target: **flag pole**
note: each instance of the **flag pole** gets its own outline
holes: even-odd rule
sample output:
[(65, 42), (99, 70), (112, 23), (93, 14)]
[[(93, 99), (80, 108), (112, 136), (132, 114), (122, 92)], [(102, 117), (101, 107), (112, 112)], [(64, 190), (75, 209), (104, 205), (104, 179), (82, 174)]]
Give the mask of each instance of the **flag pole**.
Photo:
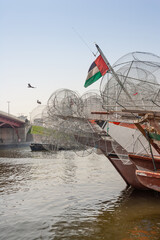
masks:
[(111, 65), (110, 64), (100, 48), (96, 43), (95, 45), (96, 47), (101, 56), (106, 64), (109, 68), (115, 78), (118, 83), (122, 88), (131, 101), (132, 101), (135, 106), (136, 106), (134, 100), (133, 100), (128, 92), (120, 80), (118, 76), (115, 72)]

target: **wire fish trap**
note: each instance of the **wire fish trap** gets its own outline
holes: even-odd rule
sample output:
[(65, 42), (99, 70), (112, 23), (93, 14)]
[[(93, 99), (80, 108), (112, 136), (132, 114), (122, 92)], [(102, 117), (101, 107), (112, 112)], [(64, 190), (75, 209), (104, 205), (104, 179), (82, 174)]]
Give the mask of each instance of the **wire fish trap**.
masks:
[(122, 109), (153, 110), (159, 110), (160, 102), (160, 86), (158, 80), (160, 77), (160, 57), (150, 53), (138, 52), (134, 52), (126, 55), (119, 59), (113, 66), (115, 72), (119, 79), (120, 83), (117, 82), (115, 77), (110, 73), (105, 75), (102, 79), (100, 89), (104, 104), (106, 110), (110, 110), (119, 111)]
[(71, 149), (75, 151), (79, 155), (85, 156), (93, 152), (93, 148), (95, 147), (98, 136), (93, 129), (89, 120), (93, 116), (89, 113), (93, 110), (92, 109), (96, 107), (97, 103), (101, 103), (98, 105), (102, 105), (100, 96), (96, 94), (90, 93), (80, 98), (76, 92), (71, 91), (67, 89), (60, 89), (52, 94), (48, 101), (47, 108), (47, 114), (46, 110), (43, 118), (45, 125), (48, 129), (52, 129), (51, 134), (43, 139), (44, 144), (48, 143), (49, 147), (51, 145), (56, 146), (55, 149)]
[(80, 96), (75, 92), (68, 89), (59, 89), (52, 94), (48, 100), (47, 105), (48, 110), (48, 114), (51, 116), (57, 115), (60, 117), (68, 116), (72, 116), (76, 117), (80, 116), (81, 110), (81, 105)]

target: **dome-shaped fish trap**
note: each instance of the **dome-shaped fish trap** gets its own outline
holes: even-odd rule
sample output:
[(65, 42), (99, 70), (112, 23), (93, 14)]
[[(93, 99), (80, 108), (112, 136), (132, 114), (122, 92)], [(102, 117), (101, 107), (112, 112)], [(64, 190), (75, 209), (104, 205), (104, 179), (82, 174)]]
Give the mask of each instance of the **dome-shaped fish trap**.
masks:
[(46, 106), (44, 105), (40, 105), (38, 106), (32, 110), (32, 112), (30, 114), (30, 120), (31, 124), (36, 125), (42, 126), (43, 124), (42, 112), (43, 112), (45, 108), (46, 110)]
[(56, 91), (50, 96), (50, 97), (47, 104), (48, 108), (48, 113), (50, 116), (54, 116), (55, 114), (60, 117), (71, 116), (69, 117), (73, 116), (75, 117), (80, 116), (81, 106), (80, 98), (78, 94), (78, 93), (68, 89), (60, 89)]
[(83, 116), (87, 119), (94, 119), (99, 118), (99, 115), (94, 113), (104, 111), (102, 99), (99, 93), (98, 93), (94, 91), (89, 91), (85, 93), (84, 93), (81, 98), (83, 103), (82, 113), (82, 117)]
[[(54, 150), (63, 149), (65, 150), (70, 149), (75, 151), (78, 155), (85, 156), (91, 153), (96, 144), (96, 140), (97, 142), (99, 137), (95, 132), (91, 123), (92, 117), (91, 111), (95, 109), (97, 105), (99, 109), (102, 104), (101, 98), (98, 94), (92, 93), (88, 93), (84, 95), (80, 98), (76, 92), (66, 89), (60, 89), (52, 94), (48, 101), (47, 108), (43, 111), (42, 116), (45, 127), (47, 129), (46, 134), (44, 134), (42, 142), (43, 142), (45, 147), (49, 145), (49, 150)], [(53, 147), (51, 148), (51, 144)]]
[[(50, 96), (50, 97), (47, 104), (47, 110), (44, 115), (45, 120), (44, 120), (46, 128), (49, 130), (49, 134), (46, 134), (44, 141), (44, 144), (50, 148), (47, 150), (58, 150), (65, 149), (63, 150), (74, 149), (76, 146), (73, 134), (76, 123), (71, 119), (75, 119), (78, 115), (79, 117), (80, 103), (80, 98), (76, 92), (66, 89), (61, 89), (56, 91)], [(53, 146), (52, 149), (50, 146)]]
[(105, 75), (102, 80), (100, 89), (103, 100), (104, 106), (106, 110), (111, 111), (109, 110), (118, 111), (123, 109), (132, 110), (151, 110), (158, 111), (160, 106), (160, 87), (159, 83), (160, 75), (160, 57), (150, 53), (140, 52), (134, 52), (126, 55), (119, 59), (113, 66), (114, 72), (110, 72)]

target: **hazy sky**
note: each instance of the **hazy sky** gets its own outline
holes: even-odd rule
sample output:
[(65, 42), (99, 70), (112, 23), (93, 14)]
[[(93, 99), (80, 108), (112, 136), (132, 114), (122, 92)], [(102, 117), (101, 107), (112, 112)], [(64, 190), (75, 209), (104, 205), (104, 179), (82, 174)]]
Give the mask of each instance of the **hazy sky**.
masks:
[[(83, 87), (87, 75), (88, 69), (95, 58), (89, 49), (96, 53), (95, 42), (100, 46), (111, 64), (127, 53), (134, 51), (145, 51), (160, 55), (160, 0), (53, 0), (0, 0), (0, 77), (1, 81), (0, 94), (0, 110), (8, 112), (8, 101), (10, 101), (10, 113), (18, 116), (21, 114), (28, 115), (37, 106), (36, 102), (38, 98), (44, 105), (52, 93), (59, 88), (67, 88), (78, 91), (81, 94), (89, 90), (99, 88), (100, 80), (86, 89)], [(27, 89), (28, 82), (37, 87), (34, 89)]]

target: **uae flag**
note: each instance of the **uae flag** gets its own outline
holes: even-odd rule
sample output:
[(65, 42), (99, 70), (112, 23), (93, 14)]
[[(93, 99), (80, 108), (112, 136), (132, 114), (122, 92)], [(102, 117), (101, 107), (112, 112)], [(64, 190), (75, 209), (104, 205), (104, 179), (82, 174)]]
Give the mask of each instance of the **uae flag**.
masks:
[(88, 75), (84, 85), (85, 89), (87, 87), (96, 81), (104, 75), (106, 74), (106, 73), (109, 69), (109, 68), (106, 64), (100, 54), (94, 62), (93, 62), (88, 71)]

